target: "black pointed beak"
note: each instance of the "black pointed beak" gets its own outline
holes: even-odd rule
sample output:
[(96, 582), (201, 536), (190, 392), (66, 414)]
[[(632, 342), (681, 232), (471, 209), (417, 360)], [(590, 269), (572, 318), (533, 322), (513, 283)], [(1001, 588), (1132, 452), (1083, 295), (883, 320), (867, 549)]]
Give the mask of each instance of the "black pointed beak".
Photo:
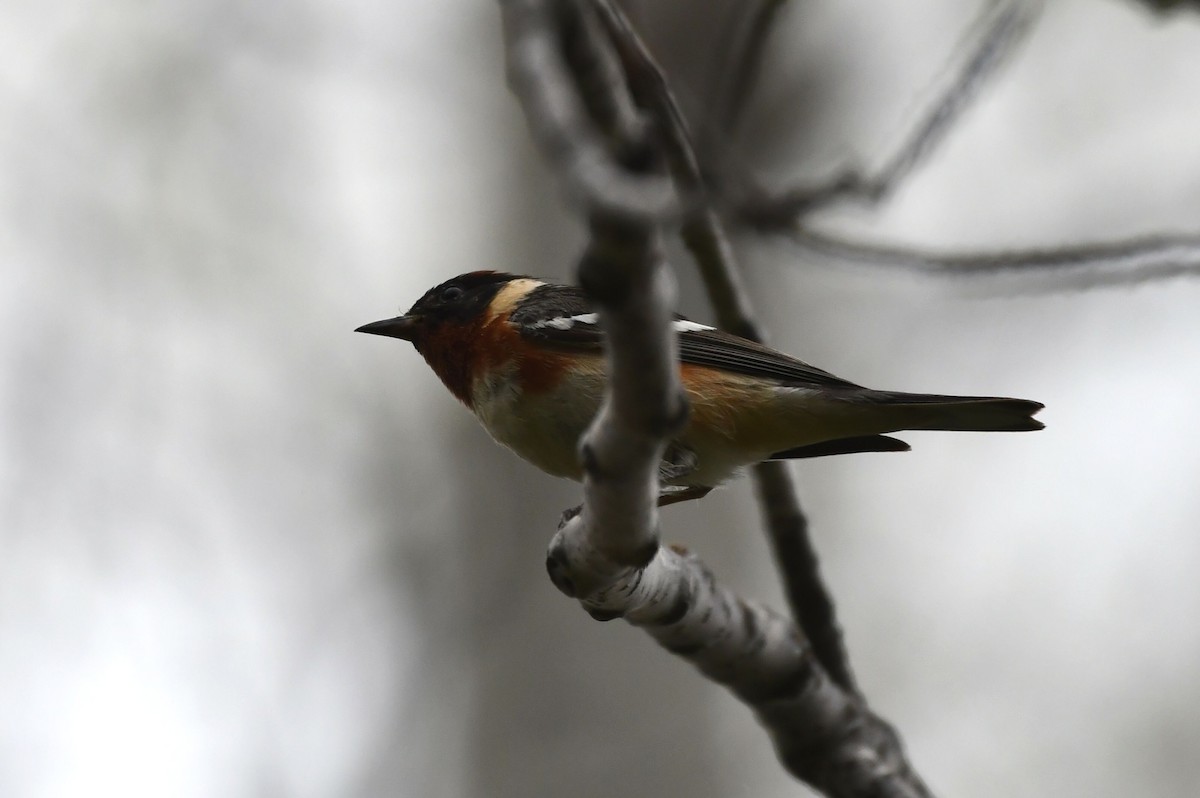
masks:
[(420, 318), (412, 315), (404, 315), (394, 318), (373, 322), (356, 328), (355, 332), (360, 332), (397, 338), (410, 341), (414, 340)]

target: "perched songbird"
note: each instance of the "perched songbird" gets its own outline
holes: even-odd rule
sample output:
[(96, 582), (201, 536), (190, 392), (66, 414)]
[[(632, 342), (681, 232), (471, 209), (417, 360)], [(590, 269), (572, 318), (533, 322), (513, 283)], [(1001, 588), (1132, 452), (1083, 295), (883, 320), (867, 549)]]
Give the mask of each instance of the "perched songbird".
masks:
[[(882, 433), (910, 430), (1028, 431), (1044, 427), (1032, 417), (1044, 405), (1023, 399), (902, 393), (867, 389), (767, 347), (676, 316), (682, 382), (691, 406), (690, 422), (669, 448), (662, 472), (664, 486), (680, 499), (701, 496), (743, 467), (763, 461), (871, 451), (907, 451), (909, 445)], [(583, 476), (577, 453), (578, 441), (602, 403), (606, 365), (597, 315), (580, 289), (501, 272), (479, 271), (458, 276), (428, 291), (402, 316), (361, 326), (357, 331), (410, 340), (450, 391), (475, 414), (493, 438), (548, 474), (579, 480)]]

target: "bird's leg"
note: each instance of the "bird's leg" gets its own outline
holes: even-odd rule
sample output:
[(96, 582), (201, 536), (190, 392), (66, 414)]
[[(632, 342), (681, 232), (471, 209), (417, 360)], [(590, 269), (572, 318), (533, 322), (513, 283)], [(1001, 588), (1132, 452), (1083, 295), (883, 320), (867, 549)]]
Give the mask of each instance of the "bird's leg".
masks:
[(662, 507), (681, 502), (701, 498), (711, 491), (711, 487), (697, 486), (680, 486), (671, 484), (694, 472), (698, 466), (698, 459), (694, 451), (674, 442), (669, 445), (659, 466), (660, 495), (657, 506)]
[(658, 468), (660, 484), (666, 486), (694, 472), (698, 466), (698, 457), (692, 450), (676, 442), (672, 442), (667, 447)]
[[(695, 471), (698, 465), (698, 458), (693, 451), (677, 443), (671, 443), (667, 448), (658, 470), (660, 490), (657, 506), (663, 507), (682, 502), (701, 498), (711, 491), (712, 487), (675, 485), (670, 484)], [(557, 529), (561, 529), (582, 512), (583, 504), (563, 510)]]
[(659, 508), (683, 502), (702, 498), (711, 492), (712, 488), (704, 486), (691, 486), (693, 487), (680, 488), (673, 491), (660, 493), (657, 503)]

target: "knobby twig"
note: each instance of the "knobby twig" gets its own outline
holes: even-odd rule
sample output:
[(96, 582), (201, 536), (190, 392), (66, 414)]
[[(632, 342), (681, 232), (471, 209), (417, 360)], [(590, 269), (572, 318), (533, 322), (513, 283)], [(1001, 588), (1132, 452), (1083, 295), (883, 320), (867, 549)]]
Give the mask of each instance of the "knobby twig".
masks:
[[(806, 521), (786, 466), (777, 462), (758, 465), (754, 471), (766, 527), (792, 612), (812, 645), (816, 656), (835, 683), (856, 696), (858, 691), (831, 597), (821, 576), (817, 556), (808, 535)], [(620, 51), (633, 89), (656, 121), (673, 176), (693, 195), (704, 194), (703, 180), (687, 126), (662, 71), (639, 36), (614, 3), (599, 2), (603, 18)], [(764, 334), (756, 322), (740, 277), (735, 255), (717, 214), (706, 205), (684, 215), (681, 236), (697, 264), (720, 327), (752, 340), (764, 342)]]
[[(593, 241), (579, 268), (579, 281), (598, 308), (607, 341), (609, 385), (605, 402), (580, 444), (585, 500), (580, 513), (563, 524), (551, 545), (546, 565), (556, 585), (569, 595), (579, 598), (594, 617), (605, 619), (624, 615), (660, 617), (663, 611), (660, 595), (677, 587), (670, 578), (656, 580), (646, 570), (660, 559), (657, 526), (658, 469), (668, 440), (681, 431), (687, 419), (687, 402), (678, 378), (676, 342), (670, 325), (675, 286), (657, 244), (658, 232), (651, 226), (614, 223), (593, 217)], [(645, 591), (630, 603), (638, 586)]]

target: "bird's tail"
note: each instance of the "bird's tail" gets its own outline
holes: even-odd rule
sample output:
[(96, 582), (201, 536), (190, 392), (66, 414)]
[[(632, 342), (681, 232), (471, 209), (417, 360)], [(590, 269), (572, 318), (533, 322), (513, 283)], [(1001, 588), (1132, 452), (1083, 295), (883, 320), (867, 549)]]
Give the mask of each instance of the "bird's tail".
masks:
[(897, 424), (896, 428), (880, 431), (919, 430), (965, 431), (1033, 431), (1043, 429), (1045, 425), (1032, 417), (1045, 406), (1041, 403), (1029, 400), (997, 397), (978, 397), (920, 394), (880, 391), (868, 391), (855, 399), (887, 406)]

